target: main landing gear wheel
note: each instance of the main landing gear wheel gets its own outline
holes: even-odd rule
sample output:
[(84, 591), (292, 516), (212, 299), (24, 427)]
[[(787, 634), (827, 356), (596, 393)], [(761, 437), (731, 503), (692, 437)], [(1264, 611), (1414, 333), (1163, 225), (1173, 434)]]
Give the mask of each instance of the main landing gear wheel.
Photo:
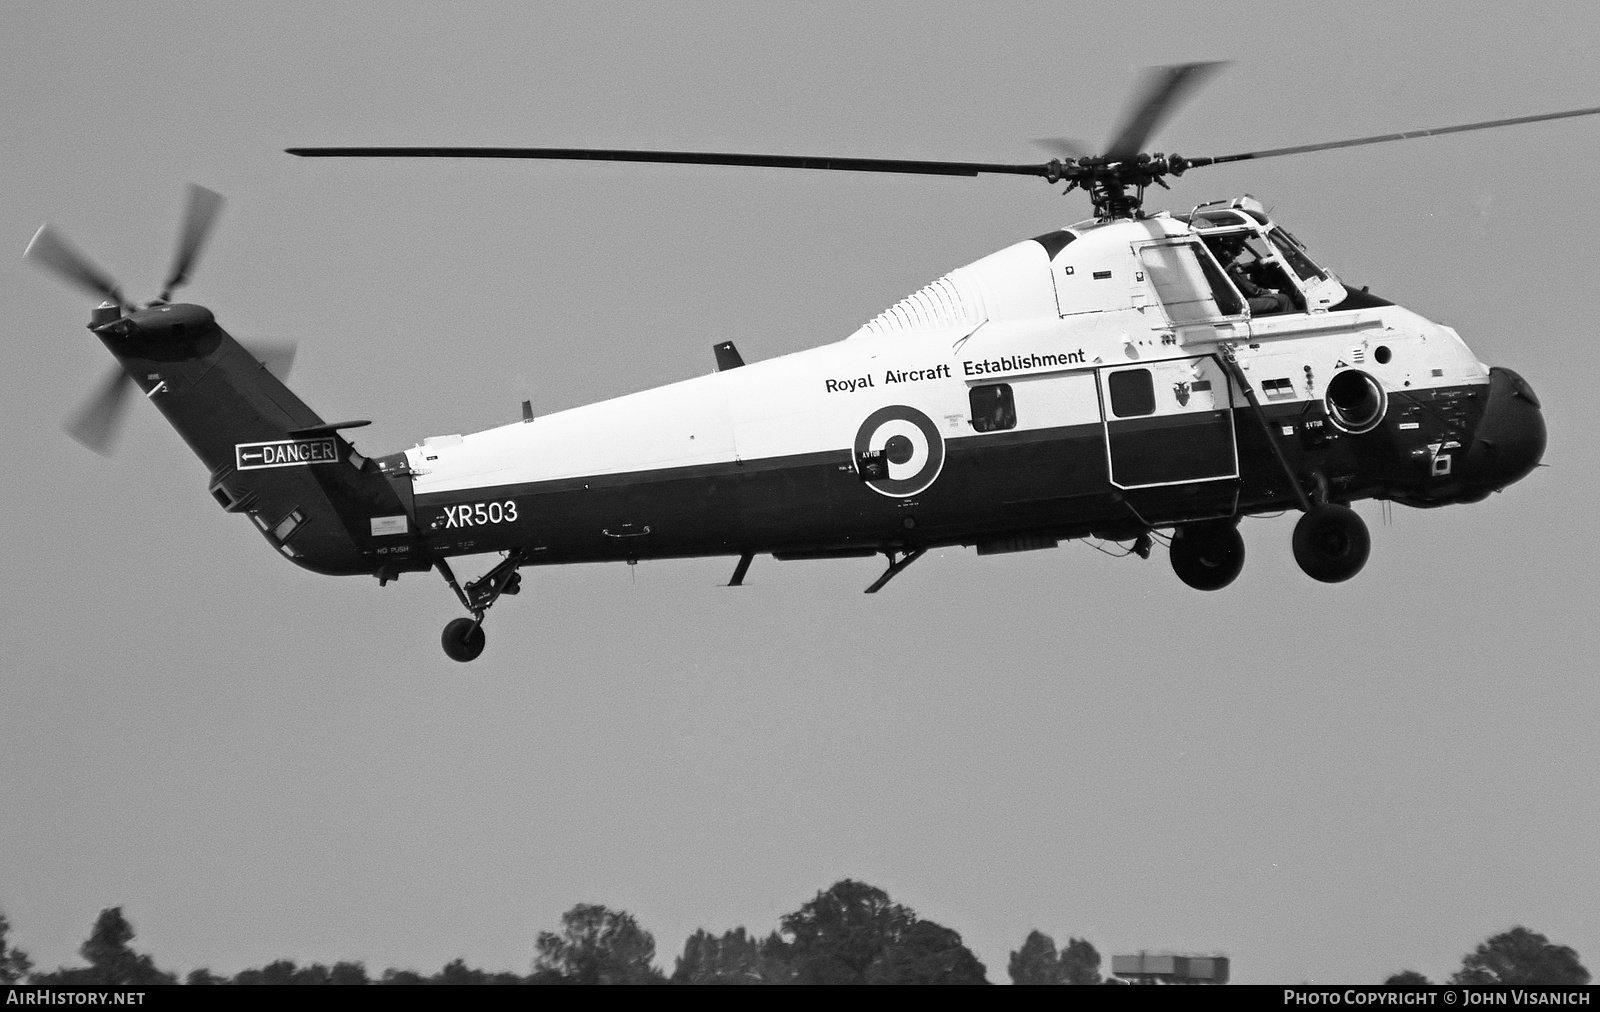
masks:
[(1169, 551), (1169, 559), (1176, 574), (1187, 586), (1204, 591), (1219, 590), (1231, 584), (1241, 572), (1245, 557), (1244, 542), (1236, 526), (1229, 522), (1184, 525), (1176, 529)]
[(525, 562), (528, 554), (527, 549), (514, 549), (507, 552), (501, 562), (462, 588), (445, 558), (436, 559), (434, 564), (464, 607), (473, 614), (473, 618), (460, 618), (447, 623), (441, 638), (443, 649), (450, 658), (459, 662), (470, 662), (482, 653), (487, 639), (481, 625), (486, 614), (501, 595), (514, 595), (519, 592), (521, 581), (517, 568)]
[(1295, 526), (1292, 544), (1295, 561), (1306, 574), (1321, 582), (1336, 583), (1350, 579), (1362, 569), (1370, 553), (1370, 536), (1364, 521), (1349, 507), (1321, 503), (1302, 516)]
[(452, 659), (459, 662), (469, 662), (481, 655), (486, 643), (486, 635), (479, 621), (468, 618), (458, 618), (451, 621), (445, 626), (441, 639), (444, 651)]

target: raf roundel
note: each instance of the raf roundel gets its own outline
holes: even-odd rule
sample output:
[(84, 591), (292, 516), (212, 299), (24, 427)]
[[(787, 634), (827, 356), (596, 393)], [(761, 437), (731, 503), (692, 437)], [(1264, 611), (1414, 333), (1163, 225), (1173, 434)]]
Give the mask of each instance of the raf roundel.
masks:
[(865, 481), (873, 490), (890, 497), (905, 497), (917, 494), (929, 487), (939, 477), (945, 458), (944, 444), (938, 429), (926, 414), (909, 406), (891, 405), (876, 410), (865, 419), (855, 436), (854, 451), (857, 459), (869, 452), (882, 452), (887, 459), (889, 477)]

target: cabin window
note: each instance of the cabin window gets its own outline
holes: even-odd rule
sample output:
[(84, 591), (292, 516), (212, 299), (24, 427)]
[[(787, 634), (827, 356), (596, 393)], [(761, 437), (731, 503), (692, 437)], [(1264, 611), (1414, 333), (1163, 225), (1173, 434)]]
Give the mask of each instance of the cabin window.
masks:
[(969, 394), (972, 417), (971, 422), (974, 429), (979, 432), (999, 431), (1013, 429), (1017, 423), (1012, 390), (1010, 384), (991, 384), (972, 387)]
[(1112, 413), (1118, 417), (1131, 417), (1149, 415), (1155, 412), (1155, 399), (1152, 375), (1149, 369), (1131, 369), (1110, 374), (1108, 382)]

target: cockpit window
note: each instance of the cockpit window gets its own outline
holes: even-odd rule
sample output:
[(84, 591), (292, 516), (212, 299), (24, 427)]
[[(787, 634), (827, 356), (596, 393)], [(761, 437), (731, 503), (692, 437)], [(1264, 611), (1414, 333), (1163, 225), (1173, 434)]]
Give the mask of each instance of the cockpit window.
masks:
[(1242, 225), (1247, 224), (1246, 219), (1237, 212), (1229, 210), (1212, 210), (1203, 212), (1192, 215), (1192, 225), (1197, 228), (1210, 228)]
[(1216, 300), (1219, 312), (1225, 316), (1239, 315), (1244, 312), (1244, 303), (1235, 289), (1213, 258), (1202, 254), (1197, 257)]
[(1274, 228), (1269, 234), (1269, 238), (1283, 261), (1291, 267), (1303, 282), (1325, 279), (1327, 275), (1311, 261), (1294, 237), (1281, 228)]
[(1229, 278), (1245, 297), (1252, 315), (1258, 316), (1305, 310), (1304, 297), (1283, 266), (1274, 248), (1253, 228), (1206, 233), (1202, 236), (1204, 243), (1224, 266)]
[(1243, 308), (1233, 286), (1228, 283), (1212, 260), (1199, 245), (1191, 243), (1150, 244), (1138, 250), (1141, 263), (1170, 322), (1179, 326), (1210, 322), (1221, 317), (1239, 314)]

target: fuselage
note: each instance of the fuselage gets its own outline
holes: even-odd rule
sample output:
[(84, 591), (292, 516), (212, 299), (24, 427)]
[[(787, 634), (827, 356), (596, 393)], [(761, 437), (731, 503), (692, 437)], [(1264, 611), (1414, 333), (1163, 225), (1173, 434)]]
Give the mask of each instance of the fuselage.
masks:
[(1423, 507), (1475, 501), (1529, 473), (1544, 452), (1545, 428), (1534, 392), (1512, 371), (1485, 367), (1450, 328), (1338, 281), (1248, 199), (1183, 215), (1082, 223), (1018, 243), (934, 281), (837, 343), (748, 365), (726, 352), (717, 373), (472, 434), (431, 437), (406, 452), (369, 459), (342, 434), (359, 423), (326, 423), (197, 305), (157, 305), (125, 315), (115, 304), (97, 310), (91, 326), (209, 468), (211, 494), (226, 510), (247, 514), (276, 550), (318, 573), (393, 575), (432, 568), (448, 556), (506, 551), (514, 565), (762, 553), (788, 558), (905, 553), (942, 545), (973, 545), (981, 554), (1039, 548), (1086, 535), (1120, 540), (1261, 512), (1377, 497)]
[[(1544, 429), (1534, 394), (1516, 374), (1482, 365), (1453, 330), (1338, 281), (1249, 201), (1184, 215), (1083, 223), (1019, 243), (944, 276), (836, 343), (477, 433), (436, 437), (377, 463), (399, 492), (404, 512), (373, 526), (357, 569), (422, 568), (433, 557), (523, 549), (529, 564), (754, 553), (811, 558), (964, 543), (984, 552), (1037, 548), (1089, 534), (1119, 539), (1191, 521), (1282, 509), (1296, 501), (1290, 474), (1338, 502), (1377, 496), (1423, 507), (1475, 500), (1527, 474), (1544, 450)], [(1277, 281), (1278, 305), (1266, 306), (1247, 294), (1260, 280)], [(1251, 281), (1226, 256), (1247, 246)]]

